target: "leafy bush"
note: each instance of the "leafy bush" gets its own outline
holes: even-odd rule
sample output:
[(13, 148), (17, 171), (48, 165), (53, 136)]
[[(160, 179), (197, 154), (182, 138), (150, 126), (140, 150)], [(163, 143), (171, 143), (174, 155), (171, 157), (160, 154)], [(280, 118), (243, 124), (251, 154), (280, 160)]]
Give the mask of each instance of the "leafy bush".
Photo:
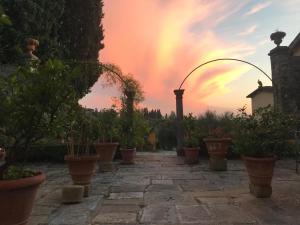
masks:
[(10, 166), (5, 172), (3, 175), (3, 179), (8, 180), (13, 180), (22, 178), (31, 177), (37, 175), (37, 173), (33, 171), (26, 169), (22, 169), (22, 167)]
[(157, 129), (158, 137), (158, 144), (160, 148), (167, 150), (171, 150), (176, 147), (177, 143), (176, 132), (176, 117), (175, 113), (172, 113), (168, 116), (167, 114), (164, 118), (160, 119), (162, 120), (159, 124)]
[(248, 156), (257, 157), (266, 157), (274, 155), (279, 155), (284, 154), (282, 150), (286, 149), (287, 141), (290, 135), (292, 129), (293, 119), (289, 116), (283, 114), (279, 112), (275, 111), (270, 107), (266, 107), (264, 108), (260, 108), (253, 113), (253, 115), (249, 115), (245, 112), (245, 108), (240, 109), (238, 114), (235, 118), (236, 125), (235, 134), (233, 140), (234, 145), (234, 149), (237, 153)]
[(101, 142), (116, 142), (119, 140), (120, 128), (120, 124), (118, 112), (113, 108), (109, 108), (111, 109), (103, 109), (99, 112), (95, 112), (95, 115), (99, 123), (98, 139)]
[(68, 67), (58, 60), (50, 60), (40, 65), (34, 62), (19, 68), (13, 73), (7, 76), (0, 76), (0, 109), (0, 145), (5, 147), (8, 152), (7, 162), (13, 161), (19, 151), (27, 151), (35, 143), (39, 140), (59, 129), (68, 121), (60, 120), (60, 115), (65, 115), (66, 119), (68, 116), (78, 104), (78, 97), (74, 89), (72, 82), (76, 79), (78, 70)]
[(99, 138), (99, 134), (100, 122), (96, 116), (94, 111), (91, 109), (82, 108), (81, 105), (74, 110), (74, 116), (69, 118), (70, 120), (67, 125), (64, 129), (64, 135), (63, 137), (66, 142), (68, 146), (68, 154), (75, 155), (90, 154), (91, 147)]
[(183, 143), (185, 147), (199, 147), (199, 133), (197, 123), (197, 118), (192, 115), (192, 113), (191, 112), (188, 116), (184, 116), (183, 123), (184, 134), (184, 138)]

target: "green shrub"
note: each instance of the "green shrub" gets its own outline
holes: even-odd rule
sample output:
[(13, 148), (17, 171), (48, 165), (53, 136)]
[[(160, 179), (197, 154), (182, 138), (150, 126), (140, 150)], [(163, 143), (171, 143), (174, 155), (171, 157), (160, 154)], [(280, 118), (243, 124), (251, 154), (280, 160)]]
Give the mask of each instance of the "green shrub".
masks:
[[(0, 75), (0, 133), (0, 146), (4, 147), (7, 151), (6, 166), (11, 166), (17, 158), (22, 158), (22, 162), (26, 161), (28, 152), (34, 144), (46, 137), (52, 135), (69, 123), (69, 118), (74, 110), (78, 105), (78, 96), (74, 89), (73, 82), (76, 78), (78, 74), (78, 70), (70, 68), (58, 60), (50, 60), (40, 65), (38, 61), (31, 61), (19, 68), (14, 72), (6, 76)], [(60, 119), (62, 114), (65, 119)], [(20, 179), (24, 176), (20, 173)], [(2, 176), (4, 174), (0, 174), (0, 180)]]
[(292, 117), (273, 110), (274, 109), (270, 107), (266, 107), (257, 109), (252, 115), (248, 115), (245, 111), (245, 107), (239, 110), (239, 114), (235, 117), (236, 127), (235, 134), (233, 140), (234, 146), (234, 150), (238, 153), (242, 155), (250, 156), (255, 157), (266, 157), (274, 155), (283, 155), (289, 153), (284, 151), (289, 149), (287, 146), (287, 141), (291, 134), (293, 121)]

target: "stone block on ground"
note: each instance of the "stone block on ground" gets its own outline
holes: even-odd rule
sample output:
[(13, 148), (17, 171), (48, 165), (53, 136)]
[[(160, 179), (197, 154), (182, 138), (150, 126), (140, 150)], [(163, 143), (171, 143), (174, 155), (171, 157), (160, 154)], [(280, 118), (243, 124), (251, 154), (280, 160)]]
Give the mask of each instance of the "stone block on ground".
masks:
[(82, 201), (83, 200), (84, 192), (84, 186), (78, 185), (67, 185), (69, 186), (64, 186), (62, 190), (62, 202), (66, 204), (74, 203), (78, 203)]

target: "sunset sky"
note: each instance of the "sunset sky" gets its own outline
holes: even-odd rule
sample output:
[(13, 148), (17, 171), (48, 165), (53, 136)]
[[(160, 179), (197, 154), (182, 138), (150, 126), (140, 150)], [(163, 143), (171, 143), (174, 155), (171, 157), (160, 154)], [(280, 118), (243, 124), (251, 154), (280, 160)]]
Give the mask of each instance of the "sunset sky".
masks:
[[(175, 96), (172, 91), (178, 88), (182, 80), (193, 68), (206, 61), (223, 57), (244, 59), (253, 63), (260, 67), (267, 73), (271, 74), (270, 68), (269, 51), (276, 46), (269, 39), (270, 34), (278, 29), (288, 33), (281, 45), (288, 45), (300, 31), (300, 0), (277, 0), (269, 1), (247, 0), (104, 0), (104, 18), (103, 22), (105, 35), (104, 43), (105, 47), (100, 53), (101, 62), (118, 64), (124, 73), (132, 73), (136, 79), (140, 81), (145, 92), (146, 99), (141, 105), (153, 109), (160, 109), (164, 114), (175, 110)], [(245, 97), (258, 87), (256, 80), (260, 79), (265, 86), (272, 84), (257, 70), (245, 64), (234, 62), (217, 62), (203, 67), (195, 72), (184, 85), (184, 113), (192, 112), (198, 114), (209, 109), (219, 112), (234, 111), (246, 104), (250, 108), (250, 100)], [(103, 78), (100, 78), (91, 91), (80, 103), (85, 106), (100, 109), (111, 105), (113, 96), (120, 95), (115, 88), (102, 88)]]

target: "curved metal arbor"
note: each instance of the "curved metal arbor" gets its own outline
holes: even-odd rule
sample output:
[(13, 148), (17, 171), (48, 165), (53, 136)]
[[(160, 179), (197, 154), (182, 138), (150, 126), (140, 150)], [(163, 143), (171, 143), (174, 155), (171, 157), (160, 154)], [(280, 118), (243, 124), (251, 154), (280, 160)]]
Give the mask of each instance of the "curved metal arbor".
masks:
[(251, 63), (244, 60), (237, 59), (233, 58), (221, 58), (217, 59), (211, 60), (201, 64), (193, 69), (184, 79), (180, 85), (179, 88), (180, 90), (182, 86), (189, 76), (195, 71), (201, 67), (210, 63), (220, 61), (236, 61), (244, 63), (250, 65), (254, 67), (264, 74), (272, 83), (273, 85), (273, 82), (270, 76), (260, 68), (257, 66)]
[(232, 58), (221, 58), (217, 59), (211, 60), (201, 64), (193, 69), (183, 80), (177, 90), (174, 90), (174, 94), (176, 95), (176, 108), (177, 128), (177, 155), (182, 156), (183, 154), (182, 148), (183, 146), (183, 130), (182, 126), (183, 114), (183, 106), (182, 97), (185, 89), (181, 89), (184, 83), (188, 78), (191, 74), (201, 67), (210, 63), (216, 62), (219, 61), (236, 61), (244, 63), (250, 65), (258, 70), (262, 73), (271, 81), (275, 89), (276, 87), (273, 81), (269, 75), (260, 68), (252, 63), (248, 62), (244, 60)]

